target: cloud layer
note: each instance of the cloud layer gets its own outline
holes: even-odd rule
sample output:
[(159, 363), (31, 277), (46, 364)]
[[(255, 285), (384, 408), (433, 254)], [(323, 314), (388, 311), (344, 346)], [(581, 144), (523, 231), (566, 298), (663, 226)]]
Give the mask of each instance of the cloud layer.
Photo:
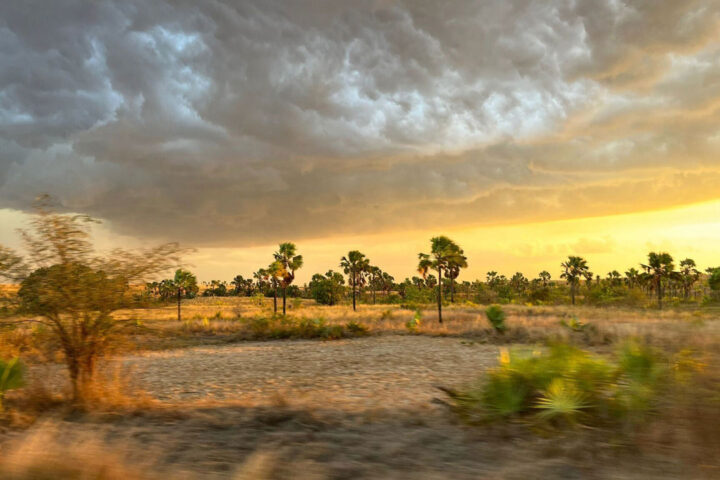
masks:
[(54, 2), (3, 2), (0, 9), (0, 207), (26, 208), (37, 193), (48, 192), (58, 197), (66, 208), (85, 211), (108, 220), (115, 229), (126, 234), (179, 240), (198, 245), (239, 246), (293, 239), (416, 228), (559, 219), (657, 208), (717, 198), (720, 170), (720, 4), (716, 0), (663, 2), (601, 0), (462, 2), (377, 1), (373, 2), (193, 1), (60, 1)]

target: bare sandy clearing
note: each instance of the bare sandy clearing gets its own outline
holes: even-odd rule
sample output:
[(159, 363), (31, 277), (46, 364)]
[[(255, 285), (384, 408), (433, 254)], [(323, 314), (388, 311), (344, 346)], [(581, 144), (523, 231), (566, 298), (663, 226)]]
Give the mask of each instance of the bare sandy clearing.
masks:
[(426, 407), (437, 392), (435, 385), (456, 385), (474, 377), (496, 362), (498, 350), (496, 346), (469, 344), (456, 338), (436, 338), (420, 336), (384, 336), (338, 341), (296, 341), (250, 342), (228, 346), (205, 347), (159, 352), (151, 352), (126, 358), (125, 363), (133, 369), (138, 383), (152, 395), (167, 402), (213, 399), (262, 405), (276, 402), (281, 398), (293, 405), (330, 405), (334, 408), (361, 409)]

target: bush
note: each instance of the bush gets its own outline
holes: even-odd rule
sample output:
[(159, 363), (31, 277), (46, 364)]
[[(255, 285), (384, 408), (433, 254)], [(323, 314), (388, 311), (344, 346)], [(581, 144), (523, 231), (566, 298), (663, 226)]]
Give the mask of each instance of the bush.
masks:
[(418, 330), (421, 324), (422, 312), (418, 308), (415, 312), (412, 318), (406, 322), (405, 326), (410, 333), (416, 333)]
[(485, 312), (486, 316), (492, 327), (495, 331), (499, 333), (503, 333), (506, 331), (505, 318), (505, 313), (499, 305), (492, 305), (487, 308)]
[(514, 350), (502, 350), (499, 368), (490, 371), (484, 380), (461, 392), (447, 391), (453, 401), (454, 410), (465, 419), (474, 422), (521, 419), (531, 422), (563, 426), (578, 424), (597, 425), (634, 422), (641, 419), (655, 407), (668, 373), (664, 360), (653, 350), (641, 344), (633, 342), (624, 345), (613, 363), (566, 344), (554, 344), (546, 352)]
[(298, 319), (287, 316), (275, 316), (270, 318), (258, 317), (246, 320), (246, 330), (240, 334), (244, 338), (263, 340), (286, 339), (312, 339), (319, 338), (328, 340), (368, 335), (369, 331), (367, 327), (357, 322), (353, 321), (343, 325), (328, 325), (324, 318), (304, 318)]
[(2, 411), (5, 393), (10, 390), (19, 388), (24, 385), (24, 378), (25, 368), (18, 358), (14, 358), (6, 362), (0, 360), (0, 411)]

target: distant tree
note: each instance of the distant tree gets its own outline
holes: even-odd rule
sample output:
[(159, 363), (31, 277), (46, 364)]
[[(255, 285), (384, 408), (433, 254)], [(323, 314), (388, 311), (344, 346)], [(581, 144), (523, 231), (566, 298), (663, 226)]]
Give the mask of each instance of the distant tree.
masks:
[(91, 245), (88, 224), (95, 221), (86, 216), (56, 213), (50, 206), (48, 197), (42, 197), (36, 206), (30, 229), (21, 232), (27, 254), (23, 257), (6, 248), (0, 248), (0, 275), (20, 283), (17, 314), (22, 316), (21, 322), (33, 322), (45, 325), (54, 336), (62, 352), (69, 375), (74, 401), (82, 401), (88, 385), (93, 379), (96, 363), (112, 342), (112, 334), (124, 325), (124, 321), (113, 317), (113, 312), (119, 309), (132, 307), (134, 300), (130, 287), (131, 283), (147, 280), (177, 265), (183, 251), (175, 244), (167, 244), (148, 250), (133, 252), (117, 250), (103, 256), (96, 255)]
[(268, 269), (261, 268), (252, 274), (255, 280), (258, 291), (264, 294), (266, 292), (266, 288), (269, 281), (269, 273)]
[(370, 265), (367, 270), (367, 273), (370, 278), (370, 287), (372, 291), (372, 298), (373, 304), (376, 304), (376, 290), (383, 288), (381, 284), (382, 280), (382, 271), (379, 267)]
[(525, 276), (520, 272), (516, 272), (510, 280), (510, 284), (513, 289), (519, 294), (523, 294), (528, 286), (529, 282)]
[(284, 274), (284, 267), (280, 262), (276, 260), (271, 263), (266, 270), (267, 276), (269, 280), (272, 287), (273, 295), (273, 308), (274, 314), (277, 314), (277, 305), (278, 287), (282, 278)]
[(547, 287), (549, 282), (551, 279), (551, 274), (545, 270), (541, 271), (538, 276), (542, 283), (543, 287)]
[(463, 261), (462, 249), (454, 242), (446, 236), (439, 236), (431, 238), (431, 254), (426, 254), (422, 253), (418, 254), (419, 261), (418, 266), (418, 272), (425, 277), (431, 269), (436, 271), (438, 275), (437, 301), (438, 307), (438, 322), (442, 324), (442, 276), (444, 271), (446, 271), (451, 263), (459, 263)]
[(607, 279), (611, 285), (612, 285), (616, 286), (621, 284), (621, 277), (620, 273), (616, 270), (613, 270), (607, 274)]
[(295, 277), (295, 271), (299, 269), (303, 266), (303, 257), (300, 255), (296, 255), (296, 244), (289, 242), (279, 244), (279, 249), (274, 255), (276, 262), (279, 262), (282, 267), (281, 285), (283, 290), (283, 315), (286, 315), (286, 299), (288, 286), (291, 285)]
[(492, 288), (494, 288), (497, 283), (498, 277), (498, 273), (495, 271), (488, 271), (486, 275), (486, 283)]
[(564, 270), (560, 277), (566, 279), (570, 287), (571, 302), (574, 306), (575, 300), (576, 290), (580, 280), (584, 276), (590, 273), (590, 279), (592, 279), (592, 275), (589, 271), (586, 260), (578, 256), (569, 256), (567, 260), (560, 265)]
[(709, 273), (708, 280), (708, 284), (711, 290), (715, 292), (720, 291), (720, 267), (712, 267), (705, 270)]
[(203, 296), (208, 297), (223, 297), (228, 295), (227, 282), (219, 280), (212, 280), (209, 282), (204, 282), (205, 288), (203, 292)]
[(663, 252), (650, 252), (648, 255), (648, 263), (642, 265), (646, 272), (646, 276), (656, 293), (658, 301), (658, 308), (662, 309), (662, 301), (664, 294), (664, 282), (673, 278), (677, 279), (678, 275), (674, 268), (673, 258), (669, 253)]
[(456, 254), (449, 258), (447, 266), (447, 277), (450, 281), (450, 290), (451, 302), (454, 303), (454, 287), (455, 281), (459, 275), (461, 269), (468, 267), (467, 258), (464, 254), (464, 251), (455, 244)]
[(349, 281), (352, 291), (353, 310), (356, 311), (356, 298), (358, 286), (362, 286), (364, 282), (364, 277), (368, 270), (370, 264), (366, 256), (357, 250), (353, 250), (348, 253), (348, 255), (341, 258), (340, 267), (343, 268), (344, 273), (349, 276)]
[(342, 296), (344, 287), (344, 279), (341, 273), (330, 270), (324, 275), (320, 274), (314, 274), (308, 287), (311, 295), (317, 303), (327, 305), (335, 305)]
[(638, 270), (634, 268), (629, 268), (625, 273), (625, 281), (629, 288), (632, 288), (640, 284), (641, 279), (641, 275)]
[(233, 294), (238, 296), (243, 295), (249, 296), (252, 295), (254, 287), (253, 280), (249, 278), (245, 279), (242, 275), (236, 275), (231, 282), (233, 289)]
[(386, 297), (390, 295), (391, 290), (393, 289), (395, 280), (394, 277), (386, 272), (382, 272), (381, 285)]
[(166, 284), (176, 292), (177, 304), (177, 319), (179, 323), (181, 320), (181, 300), (184, 295), (193, 295), (197, 293), (199, 289), (195, 275), (188, 271), (181, 269), (177, 269), (174, 276), (170, 284)]
[(693, 286), (700, 278), (700, 272), (697, 270), (695, 260), (687, 258), (680, 262), (680, 271), (679, 271), (681, 282), (683, 289), (684, 299), (688, 300), (690, 296), (690, 292)]

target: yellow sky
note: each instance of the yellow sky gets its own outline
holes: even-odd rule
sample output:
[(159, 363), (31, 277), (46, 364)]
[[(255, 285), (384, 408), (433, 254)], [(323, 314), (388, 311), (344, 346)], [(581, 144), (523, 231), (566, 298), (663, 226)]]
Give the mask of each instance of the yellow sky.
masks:
[[(338, 268), (339, 258), (350, 250), (357, 249), (366, 254), (374, 264), (391, 273), (397, 280), (414, 275), (418, 252), (427, 251), (430, 237), (440, 234), (448, 235), (463, 247), (468, 257), (469, 268), (461, 274), (461, 279), (483, 278), (488, 270), (495, 270), (508, 276), (519, 270), (530, 278), (545, 268), (556, 278), (559, 274), (559, 264), (568, 254), (580, 255), (588, 259), (592, 271), (603, 276), (612, 269), (624, 270), (643, 261), (649, 250), (669, 251), (677, 261), (687, 257), (693, 258), (702, 269), (720, 264), (720, 200), (677, 208), (629, 214), (538, 223), (493, 226), (437, 231), (409, 231), (405, 233), (316, 239), (296, 242), (300, 253), (304, 256), (305, 265), (296, 277), (300, 283), (308, 281), (312, 274)], [(229, 280), (236, 274), (248, 275), (269, 263), (276, 244), (245, 248), (200, 248), (185, 260), (201, 280), (220, 279)], [(26, 216), (8, 209), (0, 211), (0, 220), (4, 226), (0, 231), (0, 243), (17, 248), (19, 244), (15, 229), (23, 226)], [(98, 245), (104, 248), (115, 246), (138, 247), (146, 243), (140, 240), (116, 235), (107, 224), (94, 229)]]
[[(521, 271), (527, 276), (534, 276), (545, 268), (555, 277), (559, 274), (559, 264), (569, 254), (580, 255), (588, 259), (592, 271), (602, 275), (613, 269), (624, 271), (644, 260), (648, 250), (662, 250), (670, 252), (678, 261), (690, 256), (703, 268), (720, 264), (720, 200), (678, 208), (648, 212), (551, 222), (496, 226), (442, 231), (409, 231), (404, 234), (360, 236), (297, 242), (298, 247), (305, 259), (305, 266), (298, 275), (298, 280), (303, 283), (314, 273), (338, 268), (339, 258), (351, 249), (359, 249), (376, 264), (399, 279), (414, 275), (418, 252), (427, 251), (430, 237), (439, 234), (447, 234), (463, 247), (468, 257), (469, 268), (461, 274), (461, 279), (483, 278), (488, 270), (496, 270), (506, 275)], [(274, 246), (232, 249), (228, 248), (201, 249), (189, 259), (201, 277), (231, 278), (236, 273), (246, 275), (269, 262)]]

